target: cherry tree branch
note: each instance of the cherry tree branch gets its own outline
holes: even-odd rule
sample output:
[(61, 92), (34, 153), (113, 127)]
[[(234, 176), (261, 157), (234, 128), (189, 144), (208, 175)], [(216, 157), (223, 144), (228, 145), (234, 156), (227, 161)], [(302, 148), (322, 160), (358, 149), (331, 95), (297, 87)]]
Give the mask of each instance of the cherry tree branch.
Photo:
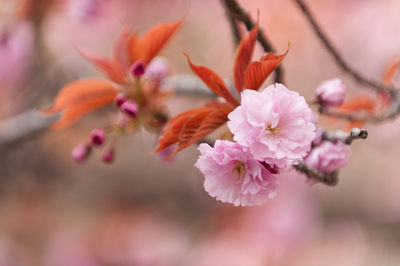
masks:
[(318, 182), (325, 184), (325, 185), (334, 186), (338, 183), (338, 171), (334, 171), (333, 173), (324, 173), (308, 166), (305, 163), (301, 162), (293, 167), (299, 172), (304, 174), (310, 179), (312, 179)]
[(361, 139), (366, 139), (368, 136), (368, 131), (364, 129), (362, 129), (355, 127), (349, 132), (345, 132), (341, 130), (337, 130), (332, 132), (330, 131), (325, 131), (322, 135), (322, 139), (325, 140), (329, 141), (334, 142), (340, 141), (348, 145), (349, 145), (354, 141), (352, 140)]
[(382, 113), (374, 115), (370, 115), (366, 113), (351, 113), (351, 114), (339, 112), (331, 109), (321, 108), (319, 110), (320, 114), (347, 120), (352, 121), (362, 121), (372, 123), (378, 123), (386, 121), (392, 119), (396, 118), (400, 113), (400, 91), (396, 91), (393, 95), (390, 103), (386, 110)]
[(226, 5), (226, 2), (223, 0), (221, 0), (222, 4), (224, 7), (227, 19), (229, 23), (231, 30), (235, 46), (236, 48), (239, 44), (241, 40), (241, 33), (233, 15), (229, 10)]
[[(222, 0), (227, 11), (231, 13), (234, 18), (241, 22), (245, 25), (247, 30), (252, 30), (255, 26), (255, 22), (251, 18), (249, 14), (242, 8), (236, 0)], [(263, 31), (259, 28), (258, 36), (258, 40), (265, 52), (275, 52), (275, 50), (266, 36)], [(283, 71), (281, 66), (278, 66), (275, 70), (275, 81), (281, 83), (283, 82)]]
[(321, 28), (316, 21), (307, 5), (301, 0), (295, 0), (298, 6), (310, 24), (315, 33), (327, 50), (335, 60), (338, 65), (343, 71), (361, 84), (365, 85), (374, 90), (378, 92), (385, 92), (391, 95), (397, 90), (392, 87), (385, 86), (385, 85), (376, 81), (368, 79), (352, 68), (337, 51), (337, 50), (334, 46), (329, 40), (327, 36), (321, 29)]

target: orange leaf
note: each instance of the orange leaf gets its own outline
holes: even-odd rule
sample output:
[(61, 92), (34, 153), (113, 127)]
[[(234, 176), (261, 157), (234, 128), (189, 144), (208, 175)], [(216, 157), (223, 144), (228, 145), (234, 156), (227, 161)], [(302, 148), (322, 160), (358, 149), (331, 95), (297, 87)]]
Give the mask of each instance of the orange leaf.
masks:
[(140, 59), (144, 61), (147, 64), (156, 56), (170, 38), (182, 24), (182, 20), (174, 22), (162, 23), (150, 29), (141, 40), (137, 35), (137, 33), (134, 33), (129, 40), (129, 45), (128, 49), (130, 56), (131, 64)]
[(394, 77), (400, 65), (400, 60), (396, 59), (397, 60), (393, 60), (387, 67), (384, 74), (383, 78), (384, 84), (385, 86), (389, 86), (392, 84), (393, 80)]
[(106, 74), (109, 79), (117, 83), (124, 83), (125, 79), (125, 72), (120, 64), (116, 62), (113, 62), (105, 58), (99, 57), (100, 56), (89, 55), (88, 53), (81, 51), (79, 51), (81, 55), (91, 62), (101, 71)]
[(159, 24), (148, 31), (146, 35), (144, 36), (143, 41), (145, 52), (143, 60), (148, 64), (159, 52), (170, 38), (182, 24), (182, 20), (178, 20), (180, 21)]
[(375, 100), (370, 96), (365, 94), (361, 94), (349, 99), (343, 104), (339, 107), (338, 106), (338, 110), (347, 112), (350, 111), (356, 111), (363, 110), (367, 111), (372, 112), (375, 110), (376, 104)]
[(61, 118), (53, 126), (54, 129), (59, 129), (67, 127), (78, 119), (83, 115), (93, 110), (103, 106), (111, 102), (116, 97), (117, 93), (113, 86), (109, 82), (93, 79), (83, 79), (68, 84), (63, 88), (61, 90), (56, 97), (54, 104), (49, 108), (39, 110), (45, 114), (54, 114), (63, 111)]
[(257, 90), (262, 84), (269, 75), (277, 68), (280, 63), (284, 58), (290, 49), (288, 48), (286, 52), (280, 55), (276, 55), (269, 53), (258, 62), (252, 62), (247, 68), (244, 74), (244, 86), (246, 89)]
[(129, 55), (127, 51), (127, 49), (129, 38), (129, 32), (127, 29), (123, 29), (122, 31), (116, 40), (113, 46), (113, 55), (115, 62), (119, 64), (126, 72), (131, 65)]
[(180, 114), (169, 121), (164, 128), (158, 142), (158, 146), (155, 152), (158, 152), (173, 144), (178, 143), (178, 146), (176, 150), (173, 154), (175, 154), (206, 136), (222, 125), (227, 121), (227, 115), (232, 111), (232, 107), (226, 103), (219, 102), (205, 107), (193, 109)]
[(233, 96), (229, 90), (220, 76), (210, 69), (206, 67), (192, 64), (191, 60), (187, 54), (183, 54), (185, 55), (192, 70), (213, 92), (219, 96), (224, 98), (228, 102), (234, 106), (238, 106), (238, 102)]
[(239, 95), (243, 89), (244, 81), (244, 77), (245, 71), (251, 60), (254, 48), (258, 33), (258, 25), (252, 29), (250, 33), (244, 38), (241, 41), (237, 49), (237, 50), (234, 62), (234, 68), (233, 70), (235, 87)]

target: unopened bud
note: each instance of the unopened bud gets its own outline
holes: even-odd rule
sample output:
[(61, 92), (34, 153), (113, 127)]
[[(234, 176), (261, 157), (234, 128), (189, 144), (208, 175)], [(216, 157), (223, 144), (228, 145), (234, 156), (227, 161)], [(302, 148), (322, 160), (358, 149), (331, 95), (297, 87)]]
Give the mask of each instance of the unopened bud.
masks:
[(84, 162), (88, 157), (91, 151), (91, 146), (86, 144), (82, 144), (77, 146), (72, 150), (71, 155), (74, 160), (79, 163)]
[(341, 79), (337, 78), (329, 80), (328, 80), (320, 84), (316, 90), (316, 94), (317, 100), (320, 104), (321, 106), (326, 107), (335, 107), (340, 105), (344, 102), (345, 98), (346, 88), (344, 84)]
[(138, 113), (138, 106), (134, 101), (130, 100), (127, 101), (121, 105), (120, 110), (128, 116), (132, 118), (133, 118), (137, 117)]
[(104, 129), (94, 129), (91, 133), (90, 135), (91, 143), (92, 144), (96, 146), (100, 146), (104, 143), (105, 139)]
[(143, 75), (144, 75), (146, 68), (144, 62), (140, 60), (138, 60), (132, 65), (130, 70), (133, 76), (135, 77), (139, 77)]
[(114, 105), (118, 108), (120, 108), (122, 104), (126, 102), (126, 97), (122, 94), (118, 94), (114, 99)]
[(107, 150), (103, 153), (102, 157), (102, 161), (105, 163), (106, 163), (110, 164), (113, 163), (115, 157), (114, 154), (114, 150), (111, 148)]

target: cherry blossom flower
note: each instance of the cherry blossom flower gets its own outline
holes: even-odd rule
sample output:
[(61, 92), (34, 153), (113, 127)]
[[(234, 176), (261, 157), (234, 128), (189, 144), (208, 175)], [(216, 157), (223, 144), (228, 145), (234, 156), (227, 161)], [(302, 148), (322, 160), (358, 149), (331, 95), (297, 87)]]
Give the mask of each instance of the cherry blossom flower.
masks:
[(305, 158), (305, 162), (310, 166), (323, 172), (330, 173), (344, 166), (348, 163), (348, 159), (351, 154), (351, 150), (349, 146), (341, 142), (334, 143), (327, 141), (322, 141), (321, 144), (313, 148), (309, 155)]
[(230, 203), (236, 206), (247, 206), (260, 205), (264, 203), (269, 199), (274, 197), (276, 193), (275, 191), (277, 183), (276, 177), (259, 162), (253, 158), (249, 151), (244, 148), (239, 144), (228, 141), (221, 140), (217, 140), (213, 148), (206, 144), (200, 144), (198, 148), (201, 154), (195, 165), (205, 176), (204, 188), (213, 197), (223, 202)]
[(335, 107), (340, 105), (344, 102), (345, 98), (346, 87), (345, 86), (341, 79), (337, 78), (329, 80), (327, 80), (320, 84), (316, 90), (316, 94), (317, 100), (323, 107)]
[(228, 127), (234, 135), (233, 139), (243, 146), (248, 148), (255, 159), (282, 168), (295, 164), (305, 156), (310, 149), (312, 141), (315, 135), (315, 131), (316, 127), (312, 121), (312, 112), (304, 98), (294, 91), (288, 89), (283, 85), (278, 83), (270, 86), (261, 91), (244, 90), (241, 95), (241, 105), (228, 115), (229, 120)]

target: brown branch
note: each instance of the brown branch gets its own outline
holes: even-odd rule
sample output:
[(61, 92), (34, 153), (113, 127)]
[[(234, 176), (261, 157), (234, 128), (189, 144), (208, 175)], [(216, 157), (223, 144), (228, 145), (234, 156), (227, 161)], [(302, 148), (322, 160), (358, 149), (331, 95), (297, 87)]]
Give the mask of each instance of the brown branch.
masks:
[(392, 97), (392, 101), (388, 109), (383, 113), (377, 114), (372, 116), (364, 113), (351, 113), (351, 114), (339, 112), (334, 110), (324, 108), (320, 108), (319, 113), (323, 115), (334, 117), (351, 121), (361, 121), (373, 123), (378, 123), (393, 119), (399, 115), (400, 111), (400, 96), (399, 92), (395, 92)]
[(334, 171), (333, 173), (327, 174), (329, 173), (324, 173), (315, 169), (311, 168), (302, 162), (301, 162), (293, 167), (298, 171), (306, 175), (308, 178), (313, 179), (318, 182), (331, 186), (335, 186), (338, 182), (338, 171)]
[[(306, 175), (308, 179), (313, 179), (318, 182), (331, 186), (335, 186), (338, 182), (338, 177), (339, 171), (337, 170), (331, 173), (325, 173), (311, 167), (307, 165), (303, 162), (301, 162), (293, 167), (298, 171)], [(332, 132), (325, 131), (322, 136), (322, 139), (329, 141), (334, 142), (340, 141), (348, 145), (349, 145), (356, 139), (366, 139), (368, 136), (368, 132), (364, 129), (354, 128), (348, 133), (339, 130)]]
[(222, 4), (224, 7), (227, 19), (229, 23), (231, 30), (235, 47), (237, 47), (239, 44), (241, 40), (241, 33), (240, 31), (233, 15), (229, 10), (224, 0), (221, 0)]
[(368, 131), (364, 129), (362, 129), (355, 127), (350, 132), (346, 132), (339, 130), (334, 131), (332, 132), (328, 131), (324, 131), (323, 136), (322, 134), (322, 139), (325, 140), (329, 141), (334, 142), (340, 141), (348, 145), (349, 145), (356, 139), (366, 139), (368, 136)]
[(349, 65), (344, 59), (337, 51), (333, 45), (328, 39), (325, 33), (323, 33), (320, 27), (311, 13), (307, 5), (301, 0), (295, 0), (304, 15), (312, 27), (315, 33), (319, 39), (323, 44), (327, 50), (332, 56), (336, 62), (343, 71), (361, 84), (365, 85), (374, 90), (378, 92), (385, 92), (393, 95), (396, 89), (392, 87), (385, 86), (385, 85), (376, 81), (371, 80), (363, 76), (355, 70), (349, 66)]
[[(240, 6), (236, 0), (222, 0), (224, 3), (224, 5), (229, 11), (233, 16), (235, 18), (240, 21), (245, 25), (247, 30), (251, 30), (255, 27), (255, 23), (251, 18), (249, 14)], [(271, 44), (268, 40), (263, 31), (260, 29), (258, 33), (258, 40), (260, 44), (261, 44), (265, 52), (275, 52), (275, 50)], [(275, 70), (275, 81), (281, 83), (283, 82), (283, 71), (281, 66), (278, 66)]]

